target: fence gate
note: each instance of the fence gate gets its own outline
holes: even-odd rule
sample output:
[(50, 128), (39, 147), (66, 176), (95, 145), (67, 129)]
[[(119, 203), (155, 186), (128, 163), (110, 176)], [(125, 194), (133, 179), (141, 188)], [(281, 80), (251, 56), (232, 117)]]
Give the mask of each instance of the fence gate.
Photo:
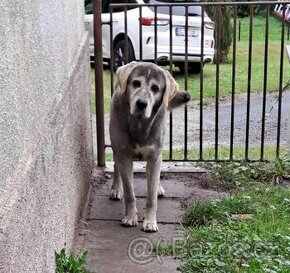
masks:
[[(164, 161), (262, 161), (281, 156), (284, 152), (286, 143), (287, 98), (290, 99), (289, 90), (290, 71), (285, 49), (289, 40), (289, 27), (286, 16), (290, 2), (225, 2), (221, 3), (149, 1), (129, 0), (116, 3), (112, 0), (102, 2), (94, 0), (94, 22), (95, 48), (94, 53), (95, 65), (98, 162), (100, 166), (105, 165), (105, 148), (111, 154), (109, 140), (105, 139), (104, 116), (104, 94), (113, 92), (116, 68), (133, 60), (153, 62), (170, 71), (181, 88), (190, 91), (192, 100), (186, 107), (169, 112), (168, 127), (163, 156)], [(103, 61), (109, 63), (104, 72), (109, 83), (103, 87)], [(280, 17), (275, 16), (274, 7), (280, 4)]]

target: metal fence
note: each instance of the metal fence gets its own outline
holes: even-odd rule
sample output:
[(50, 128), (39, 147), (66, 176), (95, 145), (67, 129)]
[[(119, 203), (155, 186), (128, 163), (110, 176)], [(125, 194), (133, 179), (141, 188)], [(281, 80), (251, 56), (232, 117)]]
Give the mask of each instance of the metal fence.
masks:
[[(138, 52), (133, 55), (134, 59), (148, 61), (144, 55), (144, 20), (142, 20), (145, 7), (150, 7), (154, 14), (150, 22), (153, 32), (154, 55), (151, 61), (161, 65), (182, 80), (184, 89), (191, 91), (193, 80), (198, 90), (192, 110), (191, 103), (182, 110), (182, 119), (179, 111), (177, 120), (174, 112), (169, 114), (168, 140), (165, 147), (164, 160), (173, 161), (233, 161), (237, 160), (262, 161), (268, 158), (265, 150), (269, 148), (276, 158), (281, 155), (281, 129), (283, 93), (285, 89), (285, 84), (290, 77), (289, 73), (285, 73), (286, 66), (285, 47), (289, 38), (289, 25), (287, 25), (286, 14), (290, 2), (227, 2), (215, 3), (189, 2), (132, 4), (128, 3), (113, 4), (109, 6), (109, 20), (101, 23), (101, 2), (95, 0), (94, 11), (96, 98), (98, 161), (100, 166), (105, 165), (105, 149), (109, 147), (104, 138), (103, 75), (102, 36), (101, 26), (109, 27), (110, 39), (110, 70), (111, 94), (114, 87), (114, 72), (118, 56), (113, 52), (117, 41), (122, 37), (124, 48), (122, 61), (126, 63), (132, 59), (129, 52), (132, 45), (130, 34), (132, 25), (128, 25), (128, 14), (133, 8), (138, 9), (139, 19), (138, 29), (134, 29), (138, 38)], [(218, 61), (222, 53), (221, 45), (222, 25), (222, 9), (229, 7), (231, 12), (232, 40), (231, 49), (229, 53), (230, 62), (227, 67), (231, 66), (229, 77), (230, 86), (225, 87), (230, 91), (227, 100), (227, 109), (223, 104), (224, 99), (222, 82), (225, 75), (220, 73), (225, 66), (219, 62), (208, 64), (204, 67), (205, 59), (205, 25), (207, 18), (204, 12), (210, 7), (216, 9), (214, 26), (215, 36), (215, 57)], [(175, 64), (174, 39), (176, 39), (175, 27), (173, 20), (175, 7), (183, 7), (185, 20), (184, 25), (185, 30), (190, 29), (189, 10), (193, 7), (200, 7), (200, 30), (195, 34), (199, 36), (200, 48), (198, 56), (200, 60), (199, 75), (193, 75), (189, 69), (191, 65), (190, 58), (189, 31), (184, 32), (183, 68), (184, 74), (176, 72)], [(165, 7), (168, 9), (169, 47), (167, 58), (160, 58), (158, 54), (158, 38), (161, 26), (158, 21), (160, 16), (158, 10)], [(273, 55), (269, 65), (269, 59), (273, 52), (272, 47), (276, 47), (277, 84), (274, 108), (272, 100), (268, 105), (270, 72), (269, 67), (272, 63)], [(261, 86), (260, 90), (252, 90), (253, 76), (256, 72), (253, 67), (257, 46), (259, 51), (263, 52), (263, 58), (260, 62)], [(282, 5), (282, 11), (278, 32), (276, 31), (277, 41), (273, 43), (270, 23), (274, 6), (278, 4)], [(263, 10), (261, 18), (263, 33), (263, 39), (257, 44), (255, 40), (254, 20), (257, 7)], [(124, 12), (123, 30), (122, 34), (117, 37), (114, 31), (114, 14), (115, 10)], [(207, 88), (205, 77), (212, 77), (211, 85), (215, 85), (213, 98), (205, 98), (205, 92)], [(239, 7), (246, 7), (248, 11), (247, 25), (242, 25), (238, 14)], [(247, 64), (246, 71), (239, 72), (240, 51), (246, 51)], [(245, 74), (245, 90), (241, 90), (237, 90), (238, 73)], [(245, 94), (243, 103), (244, 111), (238, 113), (237, 107), (241, 108), (240, 98), (237, 103), (237, 97), (241, 91)], [(251, 114), (256, 108), (260, 109), (257, 114), (259, 118), (253, 123)], [(241, 27), (247, 29), (247, 36), (241, 44)], [(269, 112), (275, 116), (275, 122), (268, 124), (267, 119)], [(178, 124), (178, 146), (174, 141), (176, 124)], [(237, 114), (244, 116), (242, 124), (237, 124)], [(257, 91), (259, 91), (259, 100), (253, 104), (253, 95), (257, 96)], [(207, 70), (207, 66), (211, 66), (211, 74)], [(180, 131), (182, 122), (182, 144)], [(210, 100), (211, 107), (207, 107)], [(272, 137), (267, 139), (269, 133)], [(193, 126), (195, 130), (189, 129)]]

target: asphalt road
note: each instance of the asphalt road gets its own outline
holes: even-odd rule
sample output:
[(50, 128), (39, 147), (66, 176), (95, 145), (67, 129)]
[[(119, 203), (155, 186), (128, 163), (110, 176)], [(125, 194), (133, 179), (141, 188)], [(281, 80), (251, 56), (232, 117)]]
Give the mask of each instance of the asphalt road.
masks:
[[(267, 93), (266, 108), (265, 131), (265, 146), (275, 146), (277, 142), (278, 101), (278, 93)], [(252, 94), (250, 100), (249, 147), (259, 146), (261, 142), (262, 114), (262, 104), (263, 100), (261, 94)], [(244, 147), (246, 135), (246, 119), (247, 101), (246, 94), (241, 94), (236, 96), (235, 103), (234, 126), (234, 147)], [(229, 147), (230, 139), (231, 117), (231, 99), (220, 100), (218, 114), (219, 118), (218, 127), (218, 143), (219, 147)], [(197, 101), (193, 101), (188, 104), (187, 139), (188, 149), (198, 148), (200, 140), (200, 108)], [(203, 108), (203, 144), (204, 148), (215, 147), (215, 137), (216, 121), (215, 123), (216, 110), (215, 101), (213, 101)], [(173, 149), (184, 149), (185, 127), (184, 108), (180, 108), (173, 111)], [(281, 112), (281, 147), (285, 146), (287, 137), (287, 120), (290, 115), (290, 90), (283, 92)], [(110, 144), (108, 129), (109, 119), (109, 114), (105, 114), (105, 118), (106, 144)], [(168, 127), (166, 136), (164, 149), (169, 150), (169, 117), (168, 119)], [(95, 125), (95, 116), (93, 116), (93, 125)], [(95, 127), (93, 130), (95, 137), (96, 133)]]
[[(259, 146), (261, 142), (262, 118), (262, 108), (263, 100), (261, 94), (252, 94), (250, 101), (249, 138), (249, 146)], [(267, 95), (266, 106), (265, 131), (265, 146), (271, 146), (276, 145), (277, 141), (278, 106), (278, 93), (272, 93)], [(246, 94), (243, 94), (236, 97), (235, 103), (234, 120), (234, 146), (241, 147), (245, 145), (246, 134), (247, 104)], [(218, 145), (224, 147), (228, 147), (230, 142), (231, 116), (231, 100), (227, 99), (219, 102), (219, 108), (218, 115), (219, 119), (218, 126)], [(203, 109), (203, 145), (205, 148), (214, 147), (215, 142), (216, 116), (216, 108), (215, 101)], [(188, 107), (188, 120), (187, 124), (188, 146), (189, 149), (199, 147), (200, 121), (200, 111), (198, 103), (192, 102)], [(173, 112), (173, 145), (175, 149), (184, 148), (184, 122), (184, 109), (179, 109)], [(287, 118), (289, 117), (290, 91), (283, 92), (281, 112), (281, 145), (285, 147), (287, 136)]]

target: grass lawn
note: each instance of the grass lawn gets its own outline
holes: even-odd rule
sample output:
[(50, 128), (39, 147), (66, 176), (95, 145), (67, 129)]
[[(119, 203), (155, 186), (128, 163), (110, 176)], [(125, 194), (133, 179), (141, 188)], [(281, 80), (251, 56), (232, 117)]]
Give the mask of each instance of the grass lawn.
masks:
[(222, 199), (206, 202), (198, 202), (187, 206), (185, 210), (184, 221), (188, 226), (185, 231), (185, 239), (170, 245), (159, 246), (156, 250), (159, 255), (171, 255), (181, 259), (180, 271), (184, 273), (198, 272), (211, 272), (215, 273), (242, 272), (252, 273), (269, 272), (278, 272), (283, 273), (290, 272), (290, 188), (274, 184), (279, 183), (277, 178), (289, 176), (290, 166), (289, 161), (281, 159), (268, 164), (262, 163), (251, 164), (247, 163), (233, 163), (215, 164), (211, 166), (212, 171), (208, 178), (225, 183), (217, 185), (221, 188), (231, 190), (232, 194)]
[[(263, 88), (264, 60), (264, 40), (265, 18), (259, 16), (254, 17), (253, 32), (253, 48), (252, 69), (251, 92), (261, 92)], [(279, 70), (281, 30), (281, 26), (279, 21), (275, 17), (271, 17), (269, 25), (269, 41), (267, 91), (277, 91), (279, 87)], [(241, 41), (237, 41), (236, 70), (236, 79), (235, 83), (236, 87), (236, 93), (242, 93), (247, 91), (248, 77), (248, 18), (241, 18)], [(220, 64), (220, 97), (226, 97), (230, 95), (232, 91), (232, 52), (229, 53), (229, 64)], [(210, 99), (215, 97), (216, 91), (216, 65), (212, 64), (208, 64), (204, 66), (204, 94), (205, 102)], [(188, 88), (193, 99), (199, 99), (200, 91), (200, 75), (189, 75), (188, 80)], [(104, 70), (105, 111), (109, 112), (110, 96), (111, 89), (110, 82), (110, 74), (109, 70)], [(290, 70), (287, 57), (285, 52), (283, 83), (286, 83), (290, 78)], [(95, 113), (94, 74), (94, 69), (91, 70), (92, 88), (92, 112)], [(185, 83), (184, 76), (175, 69), (174, 76), (182, 89)], [(285, 38), (286, 41), (286, 33)]]
[[(274, 160), (276, 156), (276, 147), (264, 147), (264, 160)], [(237, 160), (241, 160), (245, 158), (245, 149), (242, 147), (235, 147), (233, 151), (233, 159)], [(260, 147), (249, 147), (249, 160), (256, 160), (260, 158), (260, 154), (261, 150)], [(207, 148), (203, 150), (203, 160), (215, 160), (215, 148)], [(219, 151), (218, 158), (221, 160), (225, 160), (230, 158), (230, 149), (225, 147), (219, 147)], [(189, 149), (187, 155), (187, 160), (199, 160), (199, 150)], [(184, 160), (184, 150), (173, 150), (172, 155), (173, 160)], [(169, 152), (164, 150), (163, 155), (163, 160), (169, 160)], [(280, 153), (281, 155), (285, 154), (286, 150), (281, 147)]]
[[(186, 212), (188, 218), (194, 212), (195, 217), (199, 219), (203, 219), (208, 217), (209, 223), (187, 229), (188, 238), (183, 250), (187, 255), (188, 259), (183, 264), (181, 268), (183, 273), (196, 272), (271, 272), (289, 272), (290, 264), (290, 238), (289, 234), (290, 212), (290, 189), (275, 186), (264, 187), (260, 186), (249, 192), (245, 192), (237, 194), (231, 197), (203, 204), (198, 204), (189, 206)], [(241, 219), (246, 215), (250, 215), (250, 219), (242, 220), (233, 220), (233, 215), (240, 215)]]
[[(264, 147), (264, 160), (270, 161), (275, 160), (276, 156), (276, 147)], [(233, 160), (243, 160), (245, 157), (245, 152), (244, 148), (236, 147), (233, 151)], [(250, 147), (249, 150), (249, 160), (256, 160), (260, 158), (260, 147)], [(203, 149), (203, 160), (214, 160), (215, 156), (215, 152), (214, 148)], [(229, 159), (230, 155), (230, 149), (228, 148), (220, 147), (219, 152), (219, 160), (225, 160)], [(184, 160), (184, 150), (172, 150), (172, 159), (181, 161)], [(187, 155), (187, 160), (199, 160), (199, 150), (189, 149)], [(169, 160), (169, 151), (163, 151), (162, 155), (163, 161)], [(113, 161), (112, 153), (106, 153), (106, 161), (109, 162)], [(286, 152), (286, 148), (281, 148), (280, 153), (283, 156)]]

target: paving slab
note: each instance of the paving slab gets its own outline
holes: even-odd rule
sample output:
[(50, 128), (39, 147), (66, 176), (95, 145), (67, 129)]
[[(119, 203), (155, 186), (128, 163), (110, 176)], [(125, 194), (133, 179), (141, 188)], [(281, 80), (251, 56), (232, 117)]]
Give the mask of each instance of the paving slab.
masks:
[[(188, 162), (176, 161), (178, 162), (162, 162), (161, 165), (161, 173), (179, 173), (177, 174), (184, 173), (203, 173), (207, 171), (203, 168), (199, 167), (196, 163)], [(147, 163), (143, 161), (135, 161), (137, 162), (133, 162), (133, 171), (136, 173), (145, 173), (146, 171), (146, 165)], [(104, 171), (108, 173), (113, 173), (114, 166), (114, 162), (107, 162)]]
[[(175, 180), (171, 179), (173, 178), (163, 177), (165, 178), (161, 178), (161, 183), (166, 192), (165, 191), (165, 196), (168, 197), (176, 197), (185, 198), (189, 197), (190, 192), (188, 190), (185, 186), (184, 181), (181, 181), (177, 179)], [(147, 186), (146, 179), (145, 175), (134, 175), (134, 188), (136, 197), (146, 197), (147, 193)], [(99, 195), (107, 196), (109, 195), (112, 183), (112, 178), (107, 178), (107, 182), (100, 184), (95, 192), (96, 196)]]
[(121, 228), (120, 223), (113, 221), (90, 221), (85, 235), (84, 244), (89, 254), (87, 261), (87, 269), (93, 273), (105, 273), (109, 272), (120, 273), (135, 273), (139, 272), (154, 273), (158, 272), (163, 273), (176, 272), (180, 262), (170, 257), (162, 257), (153, 253), (153, 247), (162, 243), (170, 243), (182, 236), (183, 232), (177, 225), (160, 225), (158, 233), (145, 233), (141, 231), (139, 226), (134, 228), (122, 227)]
[[(125, 209), (124, 200), (116, 201), (110, 200), (108, 196), (98, 196), (94, 199), (88, 212), (87, 220), (115, 220), (121, 221), (124, 215)], [(157, 217), (159, 223), (179, 223), (181, 219), (182, 214), (181, 209), (181, 203), (179, 199), (175, 200), (176, 199), (164, 198), (159, 198), (158, 202), (158, 206)], [(137, 206), (138, 214), (138, 221), (142, 221), (145, 214), (146, 198), (137, 198), (136, 202)]]
[(161, 176), (161, 182), (166, 191), (166, 197), (158, 199), (158, 207), (157, 218), (159, 230), (157, 233), (146, 233), (141, 230), (143, 217), (145, 212), (146, 194), (146, 177), (144, 173), (134, 174), (135, 187), (135, 191), (137, 198), (137, 204), (139, 225), (136, 227), (121, 227), (121, 221), (125, 211), (124, 200), (118, 201), (113, 201), (109, 199), (109, 194), (112, 181), (112, 177), (103, 171), (95, 169), (93, 173), (92, 189), (87, 210), (84, 214), (83, 220), (76, 238), (75, 249), (76, 254), (82, 251), (88, 251), (87, 262), (87, 269), (92, 273), (138, 273), (167, 273), (176, 272), (181, 261), (170, 256), (166, 257), (160, 255), (152, 252), (153, 247), (162, 243), (171, 244), (183, 238), (183, 230), (179, 223), (182, 218), (184, 203), (218, 198), (225, 194), (209, 189), (202, 188), (197, 176), (191, 173), (163, 173)]

